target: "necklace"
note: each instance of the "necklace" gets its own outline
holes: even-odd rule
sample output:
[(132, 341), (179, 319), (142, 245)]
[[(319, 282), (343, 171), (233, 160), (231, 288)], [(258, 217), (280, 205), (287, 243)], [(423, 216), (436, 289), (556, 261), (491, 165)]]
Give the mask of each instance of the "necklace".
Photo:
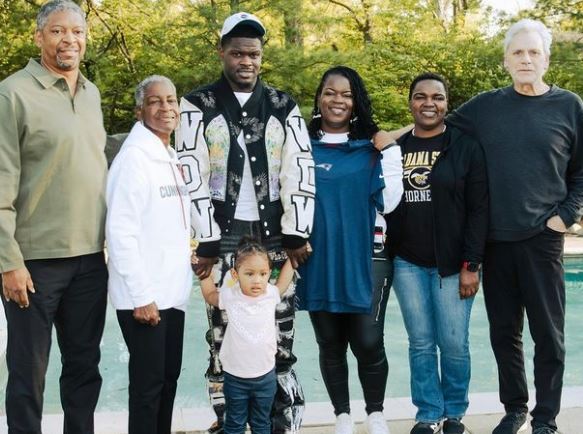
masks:
[[(442, 131), (438, 134), (443, 134), (446, 130), (447, 127), (444, 123)], [(415, 128), (413, 128), (412, 132), (412, 136), (417, 137), (415, 132)]]

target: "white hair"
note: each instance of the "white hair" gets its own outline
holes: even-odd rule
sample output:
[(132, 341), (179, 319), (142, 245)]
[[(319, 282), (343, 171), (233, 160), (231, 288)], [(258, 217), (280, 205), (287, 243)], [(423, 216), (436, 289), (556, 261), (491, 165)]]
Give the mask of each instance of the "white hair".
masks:
[(140, 108), (143, 106), (145, 94), (148, 88), (151, 84), (158, 83), (165, 83), (169, 85), (174, 91), (176, 94), (176, 88), (172, 81), (167, 77), (160, 75), (151, 75), (146, 78), (138, 84), (135, 93), (135, 99), (136, 107)]
[(52, 13), (64, 11), (71, 11), (76, 13), (80, 15), (83, 21), (86, 26), (85, 14), (81, 7), (72, 1), (68, 0), (51, 0), (44, 4), (40, 9), (38, 13), (36, 18), (36, 22), (37, 30), (42, 30), (48, 22), (48, 18)]
[(529, 19), (522, 19), (512, 25), (506, 33), (504, 40), (504, 51), (505, 54), (513, 38), (518, 34), (524, 32), (535, 32), (539, 34), (543, 43), (543, 48), (546, 55), (549, 56), (551, 51), (552, 37), (551, 31), (540, 21)]

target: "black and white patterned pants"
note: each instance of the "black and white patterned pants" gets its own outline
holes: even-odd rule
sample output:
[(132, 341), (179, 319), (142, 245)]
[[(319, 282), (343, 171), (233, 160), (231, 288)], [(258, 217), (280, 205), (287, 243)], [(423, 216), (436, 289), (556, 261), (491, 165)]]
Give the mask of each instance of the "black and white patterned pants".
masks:
[[(276, 308), (276, 321), (278, 329), (276, 362), (277, 390), (272, 411), (272, 432), (279, 434), (294, 434), (299, 433), (305, 404), (303, 392), (292, 366), (297, 360), (292, 351), (294, 336), (295, 302), (295, 284), (292, 283)], [(223, 372), (219, 357), (220, 350), (228, 320), (226, 312), (207, 304), (207, 313), (209, 328), (206, 338), (209, 345), (209, 365), (206, 374), (210, 399), (219, 424), (222, 426), (224, 417)], [(248, 222), (235, 220), (229, 234), (223, 234), (221, 241), (221, 252), (218, 263), (214, 266), (213, 277), (217, 286), (221, 287), (225, 279), (230, 278), (230, 270), (233, 264), (233, 256), (241, 237), (245, 235), (252, 235), (261, 240), (260, 222)], [(287, 256), (281, 245), (281, 237), (273, 237), (263, 243), (268, 250), (273, 266), (271, 280), (274, 284)]]

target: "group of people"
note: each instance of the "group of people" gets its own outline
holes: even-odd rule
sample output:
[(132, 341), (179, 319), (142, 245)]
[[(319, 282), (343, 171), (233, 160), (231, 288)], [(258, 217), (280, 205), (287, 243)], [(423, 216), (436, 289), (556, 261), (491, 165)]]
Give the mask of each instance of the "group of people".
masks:
[(492, 434), (515, 434), (526, 428), (528, 395), (522, 346), (524, 312), (535, 344), (534, 366), (536, 397), (531, 423), (534, 434), (557, 434), (565, 356), (564, 339), (565, 293), (562, 260), (564, 231), (581, 217), (583, 198), (583, 104), (579, 96), (543, 81), (550, 59), (551, 33), (541, 22), (523, 19), (509, 28), (504, 43), (504, 63), (513, 85), (479, 94), (448, 115), (449, 84), (437, 73), (422, 73), (411, 82), (408, 99), (414, 125), (387, 133), (377, 127), (364, 81), (355, 70), (341, 65), (325, 71), (316, 90), (311, 119), (306, 126), (295, 100), (259, 79), (266, 28), (256, 16), (240, 12), (224, 20), (218, 53), (222, 66), (221, 78), (178, 99), (172, 80), (157, 74), (146, 78), (135, 88), (136, 122), (107, 174), (103, 120), (98, 89), (80, 73), (87, 31), (84, 12), (71, 0), (51, 0), (40, 7), (34, 39), (41, 56), (0, 83), (0, 261), (4, 308), (8, 325), (6, 407), (9, 434), (40, 434), (45, 376), (54, 324), (62, 357), (60, 384), (65, 434), (93, 434), (93, 416), (102, 382), (98, 367), (108, 292), (129, 352), (129, 434), (170, 433), (176, 387), (182, 364), (185, 312), (195, 273), (207, 304), (209, 357), (208, 391), (216, 418), (208, 433), (242, 434), (248, 424), (255, 433), (299, 433), (305, 404), (303, 391), (293, 368), (294, 317), (296, 309), (308, 310), (319, 349), (320, 370), (336, 416), (336, 434), (353, 434), (348, 384), (347, 346), (356, 356), (367, 416), (365, 426), (369, 434), (389, 434), (383, 408), (388, 372), (384, 341), (384, 317), (391, 286), (395, 290), (408, 334), (412, 400), (418, 411), (410, 434), (463, 434), (471, 369), (468, 332), (472, 303), (482, 277), (493, 351), (498, 365), (500, 398), (506, 413)]

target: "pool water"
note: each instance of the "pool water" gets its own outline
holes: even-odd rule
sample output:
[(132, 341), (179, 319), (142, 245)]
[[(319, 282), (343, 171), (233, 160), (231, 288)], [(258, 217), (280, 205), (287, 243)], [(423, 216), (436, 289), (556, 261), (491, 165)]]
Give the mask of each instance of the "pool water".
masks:
[[(184, 408), (208, 406), (205, 385), (204, 374), (207, 364), (207, 348), (204, 338), (207, 326), (202, 297), (197, 283), (192, 292), (186, 320), (183, 364), (175, 406)], [(97, 411), (119, 411), (127, 408), (127, 388), (128, 384), (127, 365), (129, 356), (118, 325), (114, 310), (109, 308), (102, 346), (102, 361), (100, 366), (103, 379), (103, 385)], [(583, 386), (583, 314), (583, 260), (566, 262), (567, 300), (566, 327), (566, 341), (567, 355), (564, 382), (566, 386)], [(470, 340), (472, 359), (472, 378), (469, 392), (493, 392), (498, 389), (496, 364), (490, 347), (487, 320), (482, 293), (480, 290), (474, 303), (470, 328)], [(385, 329), (385, 344), (390, 366), (387, 393), (388, 397), (410, 396), (407, 338), (396, 297), (391, 293), (387, 309)], [(319, 370), (318, 350), (307, 312), (297, 312), (296, 335), (294, 351), (298, 359), (296, 369), (308, 401), (315, 402), (328, 400)], [(61, 413), (58, 388), (58, 378), (60, 374), (60, 356), (55, 337), (48, 370), (45, 394), (45, 413)], [(349, 359), (350, 369), (351, 399), (362, 399), (362, 393), (358, 380), (355, 359), (350, 354)], [(529, 385), (533, 388), (532, 371), (533, 345), (525, 323), (524, 341)], [(4, 413), (4, 387), (6, 380), (6, 368), (3, 360), (0, 369), (0, 413)]]

